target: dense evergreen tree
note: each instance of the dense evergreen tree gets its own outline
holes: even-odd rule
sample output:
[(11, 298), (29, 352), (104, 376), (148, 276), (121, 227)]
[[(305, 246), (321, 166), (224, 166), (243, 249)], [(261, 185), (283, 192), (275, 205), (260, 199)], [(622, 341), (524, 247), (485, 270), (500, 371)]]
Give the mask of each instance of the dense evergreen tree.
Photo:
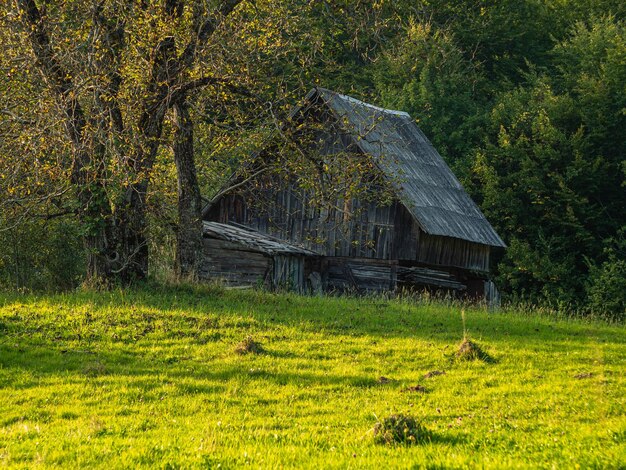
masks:
[[(626, 127), (624, 83), (626, 79), (624, 29), (613, 17), (592, 21), (588, 26), (578, 22), (569, 37), (552, 49), (553, 70), (552, 74), (529, 75), (525, 84), (512, 91), (500, 94), (491, 114), (488, 142), (477, 154), (474, 167), (481, 180), (484, 211), (507, 237), (511, 245), (501, 266), (501, 279), (510, 292), (528, 299), (573, 306), (583, 304), (589, 266), (603, 261), (605, 245), (626, 225), (626, 182), (624, 176), (624, 157), (626, 149)], [(596, 279), (595, 289), (601, 289)]]

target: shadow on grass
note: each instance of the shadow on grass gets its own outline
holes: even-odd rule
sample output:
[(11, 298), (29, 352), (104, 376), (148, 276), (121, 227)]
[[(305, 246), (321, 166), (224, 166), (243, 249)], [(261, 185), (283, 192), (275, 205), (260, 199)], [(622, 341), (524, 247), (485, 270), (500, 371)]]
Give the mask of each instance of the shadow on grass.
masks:
[[(277, 294), (260, 291), (226, 291), (215, 287), (198, 285), (164, 286), (150, 286), (146, 288), (99, 293), (87, 292), (38, 298), (34, 296), (4, 298), (2, 303), (10, 308), (11, 303), (22, 307), (42, 301), (59, 305), (60, 322), (67, 321), (67, 312), (72, 309), (86, 312), (82, 318), (74, 319), (73, 327), (97, 326), (97, 331), (83, 330), (84, 336), (103, 334), (117, 328), (115, 334), (120, 341), (137, 340), (157, 330), (173, 338), (194, 337), (197, 342), (219, 340), (224, 329), (250, 330), (255, 329), (271, 329), (282, 326), (296, 328), (300, 331), (342, 336), (372, 336), (382, 338), (405, 337), (444, 341), (455, 343), (462, 337), (461, 306), (445, 304), (414, 304), (390, 301), (382, 298), (316, 297)], [(473, 312), (468, 319), (468, 327), (474, 336), (487, 338), (487, 342), (494, 340), (522, 340), (525, 344), (540, 346), (549, 341), (561, 341), (565, 347), (589, 342), (593, 337), (609, 342), (626, 343), (626, 330), (601, 324), (570, 323), (546, 318), (529, 316), (479, 313)], [(17, 329), (42, 333), (42, 325), (34, 325), (20, 313), (0, 319), (0, 341), (3, 333)], [(49, 334), (53, 329), (57, 339), (81, 339), (78, 333), (49, 321), (44, 324)], [(91, 316), (88, 311), (107, 310), (101, 314)]]
[[(261, 381), (278, 386), (295, 385), (303, 389), (312, 389), (320, 386), (331, 387), (356, 387), (367, 388), (379, 385), (375, 377), (363, 375), (333, 375), (321, 369), (319, 373), (298, 371), (273, 371), (273, 364), (255, 364), (243, 359), (237, 364), (224, 364), (219, 359), (209, 362), (183, 358), (174, 361), (166, 354), (159, 358), (132, 353), (123, 350), (113, 351), (72, 351), (65, 345), (56, 348), (22, 341), (18, 347), (0, 343), (0, 372), (0, 388), (25, 389), (44, 385), (48, 381), (60, 380), (81, 383), (92, 383), (104, 386), (113, 386), (122, 382), (127, 386), (147, 392), (173, 384), (180, 391), (196, 393), (220, 393), (230, 383)], [(269, 351), (266, 355), (279, 358), (285, 355)]]
[[(465, 436), (445, 434), (438, 432), (427, 430), (422, 438), (417, 442), (413, 443), (399, 442), (390, 443), (378, 442), (379, 445), (401, 448), (406, 447), (418, 447), (426, 445), (448, 445), (453, 446), (466, 445), (470, 442)], [(432, 467), (413, 467), (411, 468), (430, 468)], [(443, 468), (450, 468), (448, 467), (440, 467)]]
[(428, 444), (441, 445), (466, 445), (470, 442), (466, 435), (456, 435), (444, 434), (440, 432), (431, 431), (429, 430), (426, 437), (424, 442)]
[[(277, 360), (297, 359), (298, 355), (290, 351), (272, 350), (272, 341), (286, 339), (284, 327), (300, 332), (340, 336), (339, 342), (352, 336), (370, 336), (377, 342), (396, 337), (411, 338), (457, 344), (461, 330), (460, 315), (451, 307), (414, 307), (381, 299), (328, 298), (288, 296), (256, 291), (232, 292), (213, 288), (164, 286), (157, 290), (96, 293), (87, 292), (38, 298), (29, 296), (4, 299), (4, 315), (0, 319), (0, 368), (23, 369), (39, 375), (66, 373), (77, 379), (99, 380), (108, 375), (164, 377), (169, 380), (187, 379), (226, 382), (236, 377), (267, 380), (279, 385), (300, 383), (309, 388), (319, 385), (334, 386), (371, 387), (378, 385), (374, 376), (338, 376), (300, 371), (276, 372), (261, 369), (250, 373), (250, 365), (225, 366), (215, 359), (210, 364), (179, 355), (181, 341), (198, 345), (224, 341), (224, 352), (229, 353), (232, 347), (225, 342), (235, 334), (258, 333), (268, 348), (264, 355)], [(492, 350), (495, 343), (516, 343), (534, 351), (557, 348), (562, 354), (584, 350), (593, 339), (585, 331), (593, 328), (593, 335), (615, 344), (626, 344), (626, 332), (614, 327), (595, 325), (560, 323), (552, 324), (551, 320), (499, 315), (474, 315), (468, 322), (473, 334), (479, 330)], [(26, 387), (31, 381), (26, 377), (12, 384), (11, 373), (0, 374), (0, 386)], [(137, 349), (137, 341), (142, 339), (158, 345), (162, 349), (152, 356)], [(262, 333), (279, 333), (279, 338), (266, 337)], [(494, 364), (491, 356), (481, 359)], [(48, 313), (41, 314), (39, 309), (44, 307)]]

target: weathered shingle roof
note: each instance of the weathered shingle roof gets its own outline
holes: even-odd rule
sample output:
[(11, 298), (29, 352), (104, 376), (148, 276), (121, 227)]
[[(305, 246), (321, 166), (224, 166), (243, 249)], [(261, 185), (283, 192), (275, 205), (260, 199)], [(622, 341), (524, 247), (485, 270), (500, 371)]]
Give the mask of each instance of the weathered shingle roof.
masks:
[(506, 246), (474, 202), (465, 191), (441, 156), (409, 115), (404, 112), (383, 109), (323, 88), (315, 88), (306, 97), (311, 102), (315, 102), (319, 96), (351, 135), (356, 145), (365, 153), (375, 157), (382, 170), (399, 185), (399, 197), (427, 234), (451, 237), (497, 247)]
[(204, 221), (203, 223), (204, 235), (209, 238), (213, 238), (227, 241), (238, 244), (252, 251), (264, 253), (270, 255), (290, 255), (313, 256), (317, 254), (306, 249), (289, 244), (264, 234), (245, 228), (233, 225)]

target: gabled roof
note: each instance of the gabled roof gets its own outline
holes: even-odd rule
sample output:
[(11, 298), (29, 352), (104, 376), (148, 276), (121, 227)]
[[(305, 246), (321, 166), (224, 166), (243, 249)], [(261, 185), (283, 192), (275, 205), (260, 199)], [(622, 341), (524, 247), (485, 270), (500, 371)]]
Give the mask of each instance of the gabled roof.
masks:
[(260, 252), (269, 255), (287, 255), (316, 256), (316, 253), (306, 249), (292, 245), (272, 237), (250, 229), (230, 224), (224, 224), (216, 222), (211, 222), (203, 221), (203, 232), (205, 237), (218, 239), (238, 244), (250, 251)]
[(320, 87), (312, 89), (306, 97), (308, 103), (292, 112), (292, 116), (308, 106), (322, 103), (330, 109), (338, 121), (351, 136), (354, 143), (366, 154), (373, 156), (381, 169), (397, 185), (400, 199), (427, 234), (450, 237), (496, 247), (506, 246), (474, 202), (465, 191), (441, 156), (410, 116), (404, 112), (384, 109)]

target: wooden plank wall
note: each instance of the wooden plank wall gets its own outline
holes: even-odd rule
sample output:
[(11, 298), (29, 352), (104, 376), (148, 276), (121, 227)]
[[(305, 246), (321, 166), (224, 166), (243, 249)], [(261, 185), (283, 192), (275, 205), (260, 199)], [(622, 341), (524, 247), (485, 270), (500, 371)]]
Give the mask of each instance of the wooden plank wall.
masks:
[(242, 250), (241, 246), (230, 242), (213, 239), (204, 239), (203, 259), (199, 271), (199, 277), (205, 279), (218, 279), (230, 286), (255, 286), (266, 285), (266, 280), (270, 267), (270, 258), (256, 252)]
[[(265, 196), (257, 194), (254, 200), (237, 195), (229, 195), (222, 198), (209, 218), (222, 223), (237, 223), (292, 243), (303, 246), (325, 256), (343, 256), (382, 259), (392, 259), (396, 253), (392, 253), (393, 246), (400, 248), (399, 243), (394, 243), (396, 235), (396, 215), (397, 211), (408, 212), (398, 203), (383, 207), (370, 203), (361, 204), (357, 199), (350, 202), (354, 217), (344, 217), (343, 213), (335, 208), (316, 208), (307, 194), (298, 194), (294, 191), (282, 190)], [(404, 238), (399, 239), (407, 243), (404, 248), (416, 253), (416, 247), (413, 242), (417, 237), (411, 227), (410, 215), (405, 215), (399, 219), (408, 224), (409, 237), (402, 231)], [(335, 205), (339, 207), (347, 206), (340, 199)]]
[(490, 247), (462, 240), (446, 237), (435, 236), (422, 233), (416, 260), (422, 263), (433, 265), (458, 267), (485, 272), (489, 272)]
[(283, 288), (303, 293), (307, 288), (306, 276), (310, 273), (305, 270), (305, 257), (294, 255), (269, 255), (249, 250), (235, 243), (214, 239), (204, 238), (204, 254), (199, 273), (201, 279), (218, 279), (230, 286), (249, 286), (256, 287), (263, 286), (270, 289)]
[(500, 308), (501, 304), (501, 298), (500, 293), (497, 288), (494, 282), (490, 280), (486, 280), (484, 289), (486, 294), (484, 296), (488, 306), (491, 309), (496, 309)]
[(274, 288), (285, 289), (302, 293), (306, 290), (305, 267), (304, 257), (300, 256), (290, 256), (275, 255), (273, 258), (273, 265), (272, 276)]
[(359, 215), (346, 221), (339, 211), (314, 208), (306, 196), (297, 194), (295, 190), (284, 190), (271, 194), (272, 201), (268, 206), (258, 207), (249, 203), (240, 195), (228, 195), (220, 200), (213, 219), (223, 223), (235, 222), (295, 244), (304, 246), (324, 256), (335, 257), (346, 257), (412, 261), (435, 266), (446, 266), (489, 272), (490, 247), (453, 238), (429, 235), (421, 231), (411, 215), (401, 203), (395, 202), (388, 206), (381, 207), (371, 203), (362, 206), (359, 201), (352, 201), (353, 210)]
[(397, 262), (358, 258), (333, 257), (322, 260), (322, 278), (325, 291), (365, 293), (372, 293), (390, 291), (395, 291), (397, 284)]

